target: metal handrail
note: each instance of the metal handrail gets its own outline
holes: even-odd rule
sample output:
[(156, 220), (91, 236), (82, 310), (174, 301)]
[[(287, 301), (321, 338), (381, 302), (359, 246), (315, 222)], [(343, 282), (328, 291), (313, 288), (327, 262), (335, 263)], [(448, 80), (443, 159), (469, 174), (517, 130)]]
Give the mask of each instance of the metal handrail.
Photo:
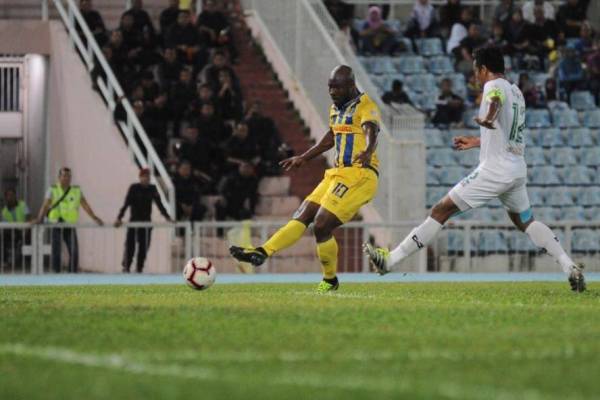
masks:
[[(152, 181), (158, 183), (157, 188), (162, 201), (171, 216), (175, 217), (175, 191), (171, 178), (155, 150), (123, 90), (78, 8), (73, 0), (52, 0), (69, 34), (71, 40), (79, 51), (89, 72), (95, 67), (96, 59), (106, 77), (105, 81), (99, 76), (97, 82), (101, 94), (111, 112), (115, 111), (119, 101), (125, 110), (126, 122), (119, 125), (127, 140), (128, 147), (133, 157), (140, 166), (150, 168)], [(47, 16), (47, 0), (42, 0), (43, 15)], [(136, 143), (136, 138), (140, 141), (146, 154), (146, 157)], [(76, 28), (76, 24), (80, 27), (82, 35), (85, 39), (85, 45)], [(65, 8), (64, 1), (66, 1), (67, 10)], [(157, 174), (161, 181), (157, 180)]]

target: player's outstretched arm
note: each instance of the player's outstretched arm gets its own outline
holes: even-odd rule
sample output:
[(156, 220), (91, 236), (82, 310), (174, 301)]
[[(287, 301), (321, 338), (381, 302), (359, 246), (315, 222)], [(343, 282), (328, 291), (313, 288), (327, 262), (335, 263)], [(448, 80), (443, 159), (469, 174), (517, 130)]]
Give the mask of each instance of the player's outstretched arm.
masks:
[(453, 138), (454, 146), (455, 149), (460, 151), (478, 147), (480, 147), (480, 137), (474, 136), (458, 136)]
[(489, 106), (488, 111), (484, 119), (477, 117), (473, 120), (479, 125), (483, 127), (491, 130), (495, 129), (494, 123), (498, 116), (502, 103), (500, 96), (494, 96), (489, 99)]
[(334, 137), (333, 133), (330, 129), (321, 139), (318, 143), (313, 146), (301, 155), (292, 157), (284, 160), (279, 163), (282, 168), (287, 171), (291, 169), (296, 168), (302, 166), (305, 162), (310, 160), (327, 151), (334, 146)]

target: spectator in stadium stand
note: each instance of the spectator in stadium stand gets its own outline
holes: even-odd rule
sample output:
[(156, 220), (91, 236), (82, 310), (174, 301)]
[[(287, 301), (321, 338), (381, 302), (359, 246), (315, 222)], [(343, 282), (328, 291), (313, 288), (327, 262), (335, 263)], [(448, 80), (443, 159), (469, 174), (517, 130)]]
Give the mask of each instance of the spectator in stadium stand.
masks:
[(577, 55), (577, 52), (573, 46), (568, 46), (562, 50), (562, 56), (559, 62), (557, 73), (559, 85), (561, 87), (561, 91), (560, 95), (561, 99), (568, 99), (573, 90), (581, 89), (585, 80), (585, 75), (581, 61)]
[(197, 108), (200, 109), (201, 105), (205, 103), (213, 103), (215, 100), (214, 93), (211, 85), (207, 83), (197, 84)]
[(510, 21), (505, 30), (506, 39), (510, 43), (509, 54), (516, 55), (521, 59), (523, 58), (523, 51), (528, 46), (527, 29), (527, 24), (522, 17), (522, 12), (520, 9), (516, 9), (513, 13)]
[(187, 68), (182, 68), (179, 74), (179, 79), (176, 83), (172, 85), (170, 92), (170, 105), (174, 122), (174, 135), (179, 136), (180, 121), (185, 116), (188, 111), (188, 106), (192, 103), (195, 98), (195, 89), (192, 80), (192, 73), (190, 69), (186, 67)]
[(293, 156), (293, 152), (281, 139), (278, 131), (273, 119), (264, 115), (262, 111), (263, 107), (260, 101), (254, 101), (250, 106), (246, 114), (246, 122), (248, 126), (249, 135), (257, 144), (262, 162), (264, 175), (280, 175), (281, 169), (278, 164), (282, 159)]
[(405, 36), (415, 39), (433, 37), (437, 32), (438, 24), (435, 10), (433, 6), (429, 4), (429, 0), (416, 0), (416, 1), (411, 14), (407, 29), (405, 32)]
[(467, 102), (474, 106), (479, 107), (481, 101), (482, 93), (481, 89), (474, 72), (470, 72), (468, 75), (467, 82), (466, 87), (467, 85)]
[(447, 37), (450, 35), (450, 32), (454, 24), (461, 22), (462, 18), (461, 17), (464, 7), (460, 4), (460, 0), (447, 0), (447, 3), (439, 8), (439, 13), (440, 25), (442, 36)]
[(239, 80), (233, 68), (229, 64), (226, 54), (221, 50), (214, 50), (212, 57), (211, 62), (202, 69), (196, 80), (201, 82), (210, 84), (212, 86), (214, 93), (218, 93), (220, 88), (219, 79), (219, 72), (222, 70), (227, 70), (231, 75), (233, 82), (233, 86), (235, 90), (240, 90)]
[(229, 218), (236, 220), (250, 219), (253, 215), (258, 198), (257, 190), (258, 186), (258, 180), (256, 177), (254, 168), (251, 164), (245, 163), (240, 163), (238, 167), (224, 178), (220, 185), (219, 193), (221, 197), (215, 205), (217, 220), (225, 220)]
[(390, 105), (399, 104), (406, 104), (413, 105), (409, 97), (403, 89), (403, 82), (397, 79), (393, 81), (391, 90), (384, 93), (382, 97), (382, 101), (386, 104)]
[(178, 221), (201, 221), (206, 213), (206, 207), (200, 203), (201, 186), (197, 179), (193, 176), (191, 163), (187, 160), (182, 160), (177, 168), (177, 172), (173, 180), (176, 196), (176, 212)]
[(486, 45), (497, 47), (503, 54), (507, 54), (509, 52), (510, 44), (507, 40), (506, 37), (503, 25), (498, 22), (494, 22), (492, 29), (492, 34), (488, 40)]
[(559, 27), (567, 38), (579, 37), (581, 27), (586, 18), (587, 8), (587, 3), (584, 3), (577, 0), (567, 0), (566, 4), (561, 5), (558, 10), (556, 17)]
[(204, 58), (203, 46), (201, 46), (200, 38), (196, 29), (192, 24), (190, 10), (180, 10), (177, 19), (177, 23), (171, 26), (166, 33), (164, 37), (165, 46), (176, 48), (178, 52), (178, 59), (187, 64), (192, 64), (201, 63)]
[[(139, 171), (139, 183), (132, 184), (129, 188), (123, 205), (114, 224), (115, 227), (120, 227), (127, 208), (130, 210), (130, 222), (151, 222), (152, 203), (155, 203), (163, 217), (169, 222), (173, 222), (167, 211), (162, 204), (156, 185), (150, 184), (150, 169), (144, 168)], [(129, 273), (137, 244), (136, 273), (142, 273), (143, 271), (146, 255), (150, 245), (152, 228), (147, 228), (139, 227), (137, 228), (128, 228), (126, 236), (125, 246), (122, 263), (123, 273)]]
[(141, 51), (142, 43), (143, 40), (142, 35), (142, 31), (139, 31), (135, 28), (133, 16), (130, 14), (123, 14), (120, 21), (119, 29), (121, 32), (123, 39), (123, 44), (127, 52), (127, 61), (135, 64), (136, 59)]
[(544, 103), (542, 94), (535, 84), (530, 81), (528, 73), (523, 72), (519, 75), (519, 79), (518, 86), (522, 93), (525, 99), (526, 106), (533, 108), (538, 108)]
[(595, 97), (596, 104), (600, 106), (600, 38), (597, 37), (594, 41), (593, 49), (589, 53), (586, 58), (586, 63), (588, 75), (588, 80), (590, 83), (590, 89)]
[(351, 21), (354, 16), (354, 5), (348, 4), (341, 0), (324, 0), (324, 4), (327, 9), (333, 18), (340, 27), (343, 21)]
[(505, 27), (509, 22), (512, 17), (513, 13), (515, 9), (514, 0), (501, 0), (500, 5), (499, 3), (494, 12), (494, 21), (500, 23)]
[(159, 18), (159, 24), (161, 32), (164, 35), (168, 31), (170, 27), (177, 23), (177, 20), (180, 8), (179, 7), (179, 0), (168, 0), (168, 7), (161, 11)]
[(147, 105), (145, 113), (148, 120), (148, 129), (147, 133), (155, 149), (160, 157), (163, 158), (166, 156), (168, 141), (168, 127), (171, 117), (168, 106), (168, 95), (163, 92), (157, 94), (155, 98)]
[(102, 46), (108, 39), (104, 22), (101, 15), (98, 11), (94, 10), (92, 0), (81, 0), (79, 9), (82, 16), (99, 45)]
[(149, 15), (143, 8), (143, 0), (133, 0), (131, 8), (129, 10), (125, 11), (124, 15), (131, 15), (133, 18), (134, 29), (139, 32), (148, 31), (153, 37), (155, 34), (155, 30), (151, 19)]
[(189, 160), (192, 168), (192, 174), (202, 185), (201, 189), (202, 194), (211, 193), (220, 177), (220, 173), (215, 155), (218, 151), (205, 135), (200, 133), (200, 128), (194, 125), (188, 125), (184, 131), (181, 144), (180, 144), (177, 152), (179, 160)]
[(229, 71), (225, 69), (219, 70), (219, 78), (218, 78), (220, 87), (217, 96), (219, 108), (222, 118), (226, 121), (232, 121), (241, 119), (243, 114), (242, 97), (240, 92), (234, 88), (233, 79)]
[(469, 26), (467, 35), (460, 43), (459, 47), (454, 50), (457, 61), (457, 65), (456, 67), (459, 72), (466, 73), (472, 71), (473, 57), (472, 55), (474, 50), (486, 44), (486, 39), (481, 34), (481, 26), (475, 23), (473, 23)]
[(158, 64), (157, 70), (158, 80), (162, 90), (168, 91), (171, 87), (173, 83), (179, 80), (182, 65), (177, 58), (177, 50), (173, 47), (165, 47), (163, 56)]
[(236, 124), (232, 135), (224, 146), (226, 157), (226, 172), (231, 172), (238, 170), (238, 166), (242, 164), (249, 164), (256, 168), (254, 172), (261, 172), (256, 170), (260, 168), (261, 159), (259, 150), (256, 141), (249, 135), (248, 126), (245, 121), (241, 121)]
[(550, 105), (551, 102), (555, 102), (558, 101), (558, 90), (556, 80), (553, 78), (548, 78), (544, 84), (544, 88), (545, 98), (547, 105)]
[[(4, 191), (4, 206), (0, 213), (0, 221), (7, 223), (25, 223), (30, 220), (30, 211), (26, 204), (23, 200), (18, 200), (15, 188), (9, 188)], [(0, 254), (4, 257), (0, 261), (5, 264), (14, 263), (18, 265), (22, 262), (22, 247), (24, 238), (22, 229), (7, 229), (2, 231), (2, 242), (0, 242)]]
[(359, 35), (361, 39), (361, 44), (362, 52), (369, 54), (389, 54), (393, 51), (395, 43), (395, 31), (389, 27), (383, 19), (381, 15), (381, 8), (377, 6), (370, 6), (368, 12), (368, 16)]
[(193, 123), (202, 128), (202, 132), (206, 135), (212, 144), (216, 147), (222, 148), (231, 135), (230, 129), (224, 124), (222, 119), (215, 113), (215, 104), (209, 102), (201, 105), (200, 110), (200, 115), (189, 118), (189, 123)]
[(117, 29), (111, 32), (109, 40), (109, 44), (112, 50), (112, 58), (114, 63), (122, 67), (127, 67), (127, 49), (123, 41), (123, 36), (121, 31)]
[(594, 33), (593, 29), (591, 25), (587, 20), (581, 26), (580, 34), (579, 38), (575, 41), (575, 48), (580, 56), (585, 58), (593, 49), (594, 37)]
[(158, 84), (154, 81), (154, 75), (151, 70), (147, 70), (142, 72), (140, 82), (143, 92), (143, 98), (146, 103), (152, 103), (157, 96), (160, 92), (160, 88)]
[[(59, 172), (59, 181), (48, 189), (45, 200), (41, 208), (35, 221), (37, 223), (42, 223), (46, 217), (50, 224), (62, 223), (75, 224), (79, 222), (79, 207), (81, 206), (92, 219), (99, 225), (103, 225), (103, 221), (95, 214), (87, 201), (78, 185), (71, 185), (72, 176), (70, 168), (62, 167)], [(51, 263), (53, 270), (57, 273), (61, 271), (61, 255), (62, 251), (61, 246), (64, 240), (70, 256), (69, 265), (69, 272), (77, 273), (79, 268), (78, 259), (78, 242), (76, 228), (51, 228), (51, 244), (52, 250)]]
[(527, 22), (532, 23), (536, 22), (536, 18), (534, 14), (534, 8), (540, 7), (544, 16), (546, 20), (555, 20), (555, 10), (553, 5), (549, 1), (541, 0), (529, 0), (524, 3), (522, 7), (522, 11), (523, 17)]
[(452, 81), (446, 77), (441, 83), (441, 92), (436, 103), (436, 111), (432, 120), (433, 124), (447, 126), (449, 125), (458, 126), (462, 125), (462, 117), (464, 109), (464, 100), (452, 92)]
[(557, 24), (554, 20), (546, 19), (543, 8), (537, 5), (534, 9), (535, 23), (527, 23), (525, 35), (527, 38), (527, 46), (523, 49), (526, 53), (537, 56), (539, 60), (539, 66), (543, 68), (545, 63), (546, 58), (549, 52), (553, 50), (559, 33)]
[(472, 9), (467, 7), (468, 8), (463, 8), (460, 16), (460, 20), (452, 25), (449, 38), (447, 42), (446, 51), (448, 54), (452, 54), (455, 49), (459, 47), (460, 43), (467, 35), (469, 26), (470, 26), (473, 20)]
[(200, 35), (204, 36), (210, 47), (223, 47), (228, 49), (228, 53), (233, 61), (236, 57), (236, 53), (231, 39), (230, 24), (226, 16), (218, 7), (214, 0), (206, 0), (204, 6), (197, 18), (196, 25), (199, 31)]

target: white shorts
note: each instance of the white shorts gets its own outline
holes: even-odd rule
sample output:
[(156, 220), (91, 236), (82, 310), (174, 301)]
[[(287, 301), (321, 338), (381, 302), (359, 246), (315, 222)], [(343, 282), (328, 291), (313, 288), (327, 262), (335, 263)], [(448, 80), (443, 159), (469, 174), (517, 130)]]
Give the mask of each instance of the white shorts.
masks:
[(526, 188), (526, 178), (517, 178), (508, 182), (501, 182), (493, 175), (487, 171), (478, 168), (453, 187), (449, 192), (449, 196), (461, 211), (465, 211), (469, 209), (481, 207), (490, 201), (498, 198), (507, 210), (512, 213), (521, 213), (530, 209), (530, 204)]

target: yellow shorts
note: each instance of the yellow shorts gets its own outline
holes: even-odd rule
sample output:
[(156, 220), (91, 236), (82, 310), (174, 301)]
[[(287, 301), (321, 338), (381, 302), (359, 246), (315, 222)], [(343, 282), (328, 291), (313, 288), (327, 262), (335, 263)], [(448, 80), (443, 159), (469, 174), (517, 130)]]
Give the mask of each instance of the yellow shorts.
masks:
[(378, 176), (372, 169), (356, 167), (345, 167), (343, 168), (333, 168), (326, 170), (324, 178), (320, 183), (305, 200), (318, 204), (332, 213), (342, 222), (345, 223), (351, 220), (361, 207), (371, 201), (374, 197), (377, 191), (378, 183)]

